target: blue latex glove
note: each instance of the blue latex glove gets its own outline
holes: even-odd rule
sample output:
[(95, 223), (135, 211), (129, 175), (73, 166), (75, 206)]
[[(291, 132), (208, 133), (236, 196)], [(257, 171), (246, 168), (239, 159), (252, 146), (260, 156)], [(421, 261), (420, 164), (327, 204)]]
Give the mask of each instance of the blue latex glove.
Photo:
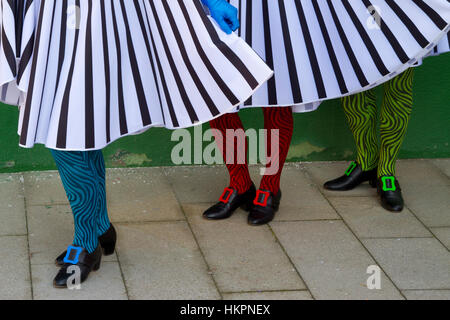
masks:
[(209, 8), (211, 15), (216, 21), (219, 25), (223, 31), (229, 34), (236, 30), (240, 27), (238, 16), (238, 10), (233, 6), (224, 0), (202, 0), (203, 3)]

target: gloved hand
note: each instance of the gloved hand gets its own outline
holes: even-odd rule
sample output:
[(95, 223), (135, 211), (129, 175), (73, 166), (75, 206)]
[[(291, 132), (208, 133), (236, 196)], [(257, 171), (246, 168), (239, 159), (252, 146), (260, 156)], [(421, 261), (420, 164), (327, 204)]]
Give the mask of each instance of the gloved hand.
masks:
[(240, 25), (238, 18), (238, 10), (233, 6), (224, 0), (202, 0), (203, 3), (209, 8), (211, 15), (216, 21), (224, 32), (230, 34), (234, 31), (238, 29)]

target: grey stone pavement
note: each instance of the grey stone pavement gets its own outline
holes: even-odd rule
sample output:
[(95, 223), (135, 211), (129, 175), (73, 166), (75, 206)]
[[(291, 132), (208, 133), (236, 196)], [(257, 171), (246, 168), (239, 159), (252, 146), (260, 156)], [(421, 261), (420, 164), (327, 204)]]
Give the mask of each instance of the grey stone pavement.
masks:
[[(57, 172), (44, 172), (0, 175), (0, 299), (299, 299), (450, 299), (450, 159), (436, 160), (408, 160), (398, 162), (398, 176), (403, 186), (407, 207), (402, 213), (389, 213), (379, 206), (375, 190), (366, 185), (348, 193), (331, 193), (320, 187), (324, 181), (342, 174), (349, 163), (296, 163), (287, 165), (282, 178), (283, 202), (275, 221), (264, 227), (247, 226), (245, 212), (239, 211), (228, 221), (213, 222), (202, 220), (201, 213), (219, 197), (228, 180), (225, 167), (194, 167), (115, 169), (108, 170), (108, 196), (110, 217), (118, 229), (119, 238), (116, 254), (103, 260), (100, 271), (93, 273), (80, 290), (57, 290), (52, 287), (52, 279), (58, 270), (52, 261), (72, 241), (73, 229), (72, 216)], [(377, 266), (381, 272), (381, 288), (369, 290), (367, 284), (369, 266)], [(258, 167), (252, 167), (252, 176), (258, 181)]]

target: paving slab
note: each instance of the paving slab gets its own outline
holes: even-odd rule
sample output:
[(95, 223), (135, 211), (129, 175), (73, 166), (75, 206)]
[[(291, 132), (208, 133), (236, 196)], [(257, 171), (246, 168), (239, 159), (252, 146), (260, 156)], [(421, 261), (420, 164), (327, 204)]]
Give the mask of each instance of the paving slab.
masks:
[(441, 170), (434, 165), (428, 160), (416, 160), (401, 160), (397, 162), (397, 174), (402, 188), (406, 188), (412, 186), (420, 186), (424, 189), (429, 186), (439, 186), (450, 185), (450, 181)]
[(367, 239), (363, 241), (380, 265), (400, 289), (450, 289), (450, 255), (447, 249), (443, 246), (434, 238), (427, 238), (417, 239), (412, 238), (408, 239)]
[[(226, 166), (107, 169), (108, 206), (119, 235), (118, 254), (103, 259), (101, 271), (94, 273), (79, 291), (53, 289), (52, 280), (58, 270), (52, 262), (73, 239), (73, 218), (58, 173), (54, 171), (17, 174), (0, 174), (0, 217), (3, 222), (0, 229), (0, 299), (32, 299), (32, 293), (28, 256), (31, 260), (34, 299), (47, 299), (198, 299), (300, 300), (317, 299), (427, 299), (450, 300), (450, 206), (450, 159), (430, 160), (400, 160), (398, 166), (398, 173), (407, 206), (402, 214), (387, 212), (379, 206), (376, 191), (366, 184), (350, 192), (330, 192), (322, 189), (323, 182), (343, 174), (350, 162), (289, 163), (283, 172), (282, 181), (283, 199), (279, 213), (269, 226), (251, 227), (246, 224), (247, 213), (239, 209), (230, 220), (213, 222), (201, 219), (201, 213), (216, 201), (229, 181)], [(368, 290), (367, 285), (367, 266), (378, 265), (383, 269), (381, 290)], [(250, 166), (250, 174), (258, 186), (260, 181), (259, 166)]]
[(440, 185), (433, 185), (425, 186), (418, 184), (420, 185), (406, 185), (403, 192), (406, 205), (427, 227), (446, 227), (450, 226), (450, 186)]
[(431, 228), (432, 231), (435, 236), (450, 250), (450, 227), (445, 227), (441, 228)]
[(154, 222), (146, 224), (118, 225), (119, 238), (118, 245), (118, 256), (120, 260), (130, 299), (153, 299), (157, 300), (174, 299), (221, 299), (220, 295), (216, 288), (212, 277), (208, 270), (200, 251), (186, 222)]
[(2, 222), (0, 225), (0, 236), (9, 235), (25, 235), (27, 232), (25, 214), (25, 207), (23, 183), (23, 176), (20, 174), (0, 174), (0, 218)]
[[(72, 212), (69, 205), (50, 205), (46, 206), (35, 206), (29, 207), (27, 212), (28, 216), (29, 235), (30, 255), (32, 264), (46, 264), (53, 263), (54, 259), (65, 250), (73, 241), (74, 230)], [(116, 254), (104, 258), (104, 261), (117, 261)]]
[(113, 169), (107, 171), (107, 193), (109, 214), (112, 222), (124, 222), (174, 220), (184, 219), (182, 213), (176, 198), (161, 168), (139, 168), (137, 169)]
[(362, 299), (402, 299), (402, 296), (385, 274), (381, 272), (381, 280), (382, 286), (380, 290), (368, 290), (367, 281), (370, 275), (366, 273), (369, 266), (378, 265), (342, 221), (304, 221), (302, 222), (276, 222), (271, 224), (276, 235), (299, 271), (312, 294), (317, 299)]
[(403, 291), (403, 293), (408, 300), (450, 300), (450, 290), (407, 290)]
[(423, 225), (407, 208), (399, 213), (390, 212), (382, 208), (378, 199), (369, 197), (360, 197), (356, 198), (348, 197), (334, 197), (329, 199), (335, 208), (340, 214), (346, 222), (359, 238), (375, 238), (398, 237), (431, 237), (431, 234)]
[(450, 178), (450, 159), (436, 159), (434, 160), (430, 160), (433, 164), (437, 166), (446, 176)]
[(0, 300), (27, 300), (32, 298), (28, 255), (27, 240), (26, 236), (2, 236), (0, 240)]
[(201, 249), (219, 287), (222, 292), (285, 290), (305, 289), (305, 285), (300, 278), (268, 226), (252, 227), (247, 224), (247, 213), (241, 210), (237, 212), (229, 219), (221, 221), (209, 221), (202, 218), (202, 212), (210, 206), (207, 204), (185, 204), (183, 208), (188, 218)]
[[(202, 166), (180, 167), (165, 167), (164, 171), (173, 188), (178, 200), (181, 204), (190, 203), (206, 203), (217, 202), (225, 187), (229, 186), (229, 175), (226, 166), (222, 165), (215, 166)], [(255, 185), (258, 186), (261, 179), (260, 170), (261, 166), (255, 165), (249, 165), (249, 171)]]
[(127, 300), (126, 291), (121, 274), (118, 262), (102, 262), (101, 267), (98, 272), (92, 272), (89, 276), (88, 280), (80, 285), (80, 289), (68, 290), (70, 289), (57, 289), (53, 287), (53, 280), (58, 272), (58, 268), (54, 265), (49, 264), (39, 265), (32, 265), (33, 285), (34, 300)]
[(45, 205), (68, 204), (68, 200), (58, 173), (57, 171), (47, 171), (43, 172), (27, 172), (23, 174), (24, 180), (25, 195), (27, 201), (27, 205), (31, 206), (36, 205)]
[(228, 173), (225, 166), (203, 166), (201, 167), (172, 167), (164, 168), (164, 171), (180, 203), (192, 203), (217, 202), (224, 189), (229, 183)]
[(278, 292), (272, 292), (238, 293), (224, 294), (223, 296), (224, 300), (313, 300), (311, 294), (307, 291), (280, 291)]
[(344, 197), (355, 197), (353, 196), (362, 197), (375, 197), (377, 194), (376, 189), (371, 187), (368, 183), (364, 183), (358, 187), (353, 190), (342, 192), (344, 191), (330, 191), (323, 188), (323, 184), (328, 181), (343, 176), (350, 164), (350, 162), (315, 162), (313, 163), (302, 163), (301, 166), (303, 166), (308, 174), (314, 182), (322, 191), (327, 197)]
[(335, 211), (330, 205), (326, 199), (321, 193), (316, 185), (305, 174), (304, 169), (299, 166), (289, 165), (283, 171), (281, 182), (281, 188), (283, 195), (280, 210), (275, 217), (275, 221), (317, 220), (334, 219), (339, 219), (339, 217)]
[[(276, 216), (276, 220), (309, 220), (338, 219), (337, 215), (327, 202), (315, 185), (308, 179), (298, 167), (288, 165), (283, 172), (281, 183), (283, 198), (287, 201), (282, 201), (280, 213)], [(214, 167), (190, 167), (168, 168), (164, 169), (176, 193), (180, 203), (211, 203), (216, 202), (229, 182), (228, 173), (225, 166), (216, 166)], [(260, 172), (261, 166), (249, 166), (249, 171), (257, 187), (261, 179)]]

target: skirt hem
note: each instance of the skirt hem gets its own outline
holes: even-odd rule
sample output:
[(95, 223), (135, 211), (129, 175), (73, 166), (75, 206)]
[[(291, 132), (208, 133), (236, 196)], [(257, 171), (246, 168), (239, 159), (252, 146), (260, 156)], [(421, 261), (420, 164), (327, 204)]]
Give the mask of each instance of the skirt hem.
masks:
[[(242, 110), (248, 108), (254, 108), (259, 107), (264, 108), (277, 106), (278, 107), (299, 107), (305, 105), (322, 102), (330, 100), (338, 99), (344, 97), (353, 95), (362, 92), (366, 91), (383, 84), (392, 79), (398, 75), (404, 72), (409, 68), (418, 66), (415, 64), (422, 59), (429, 57), (429, 48), (423, 48), (415, 57), (411, 58), (409, 62), (402, 65), (396, 70), (381, 78), (375, 83), (370, 84), (369, 86), (363, 87), (359, 90), (354, 91), (344, 94), (333, 96), (329, 96), (321, 99), (319, 98), (305, 102), (299, 103), (284, 104), (270, 105), (255, 105), (243, 106), (239, 109)], [(450, 30), (450, 23), (440, 34), (434, 41), (429, 43), (438, 43), (441, 39), (447, 35)], [(293, 113), (304, 113), (316, 111), (318, 108), (309, 111), (295, 112)]]
[[(163, 124), (153, 124), (137, 129), (113, 139), (109, 142), (100, 146), (93, 148), (89, 149), (83, 148), (59, 148), (51, 146), (45, 142), (35, 142), (31, 145), (23, 145), (19, 143), (19, 146), (23, 148), (29, 149), (33, 148), (37, 144), (45, 145), (44, 146), (49, 149), (61, 151), (92, 151), (99, 150), (103, 149), (120, 139), (125, 137), (144, 133), (150, 129), (155, 128), (165, 128), (169, 130), (174, 130), (187, 129), (193, 127), (202, 125), (213, 120), (222, 116), (227, 113), (231, 112), (237, 108), (243, 102), (239, 102), (239, 103), (230, 107), (230, 110), (225, 111), (217, 116), (211, 117), (206, 120), (199, 121), (199, 122), (193, 125), (177, 127), (177, 128), (172, 127), (168, 127)], [(271, 78), (274, 76), (273, 70), (255, 89), (253, 89), (243, 101), (245, 101), (249, 98), (254, 95), (255, 92)], [(19, 131), (18, 133), (19, 137), (20, 135)]]

